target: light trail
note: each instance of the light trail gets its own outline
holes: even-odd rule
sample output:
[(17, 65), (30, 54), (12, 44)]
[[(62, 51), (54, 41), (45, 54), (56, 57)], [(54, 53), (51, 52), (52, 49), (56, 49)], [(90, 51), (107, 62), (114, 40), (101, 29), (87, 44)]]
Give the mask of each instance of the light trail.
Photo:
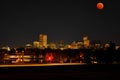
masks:
[(69, 65), (86, 65), (86, 63), (48, 63), (44, 64), (4, 64), (0, 65), (0, 67), (28, 67), (37, 66), (35, 67), (40, 66), (56, 66)]

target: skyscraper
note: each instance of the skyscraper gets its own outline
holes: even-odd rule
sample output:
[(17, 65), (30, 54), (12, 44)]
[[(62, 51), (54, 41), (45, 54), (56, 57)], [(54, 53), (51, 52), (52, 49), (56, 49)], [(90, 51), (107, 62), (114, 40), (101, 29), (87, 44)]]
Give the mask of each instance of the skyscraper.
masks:
[(87, 36), (84, 36), (83, 39), (83, 43), (85, 48), (89, 47), (90, 45), (90, 41)]
[(47, 48), (47, 35), (43, 34), (40, 34), (39, 37), (40, 46), (45, 47), (43, 48)]

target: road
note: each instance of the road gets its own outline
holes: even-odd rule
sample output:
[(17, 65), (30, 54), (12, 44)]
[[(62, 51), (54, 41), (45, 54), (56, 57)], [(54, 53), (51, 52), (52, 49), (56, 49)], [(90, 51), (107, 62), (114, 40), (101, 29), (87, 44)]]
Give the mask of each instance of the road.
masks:
[(49, 64), (20, 64), (4, 65), (0, 65), (0, 78), (1, 80), (8, 79), (16, 79), (14, 80), (22, 79), (20, 80), (25, 79), (36, 80), (36, 79), (40, 80), (47, 79), (49, 80), (54, 79), (64, 79), (68, 80), (68, 79), (72, 80), (70, 79), (77, 80), (120, 80), (120, 65), (95, 65), (76, 63), (53, 63)]
[(35, 67), (40, 66), (57, 66), (70, 65), (86, 65), (86, 63), (48, 63), (44, 64), (4, 64), (0, 65), (0, 67), (28, 67), (37, 66)]

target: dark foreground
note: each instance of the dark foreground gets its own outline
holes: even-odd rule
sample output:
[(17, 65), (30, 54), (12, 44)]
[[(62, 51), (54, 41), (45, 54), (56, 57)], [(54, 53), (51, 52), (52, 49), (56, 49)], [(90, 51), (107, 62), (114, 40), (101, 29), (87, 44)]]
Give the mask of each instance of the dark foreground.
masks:
[(1, 67), (0, 70), (0, 80), (9, 79), (9, 80), (16, 79), (16, 80), (21, 79), (21, 80), (24, 79), (36, 80), (37, 79), (41, 80), (42, 79), (50, 79), (48, 80), (54, 79), (58, 80), (62, 79), (66, 80), (64, 79), (80, 80), (120, 80), (120, 65), (71, 65), (67, 66), (69, 65), (63, 65), (65, 66), (58, 65), (60, 66), (46, 66), (34, 67), (36, 66), (32, 67)]

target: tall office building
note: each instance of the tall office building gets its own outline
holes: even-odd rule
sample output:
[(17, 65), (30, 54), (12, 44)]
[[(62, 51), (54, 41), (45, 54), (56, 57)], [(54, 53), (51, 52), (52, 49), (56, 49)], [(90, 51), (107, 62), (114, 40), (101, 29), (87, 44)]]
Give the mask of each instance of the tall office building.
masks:
[(88, 36), (84, 36), (83, 38), (83, 42), (84, 41), (88, 40)]
[(89, 47), (90, 45), (90, 41), (87, 36), (84, 36), (83, 39), (83, 43), (85, 48)]
[(47, 48), (47, 35), (43, 34), (40, 34), (39, 37), (40, 46), (45, 47), (43, 48)]

